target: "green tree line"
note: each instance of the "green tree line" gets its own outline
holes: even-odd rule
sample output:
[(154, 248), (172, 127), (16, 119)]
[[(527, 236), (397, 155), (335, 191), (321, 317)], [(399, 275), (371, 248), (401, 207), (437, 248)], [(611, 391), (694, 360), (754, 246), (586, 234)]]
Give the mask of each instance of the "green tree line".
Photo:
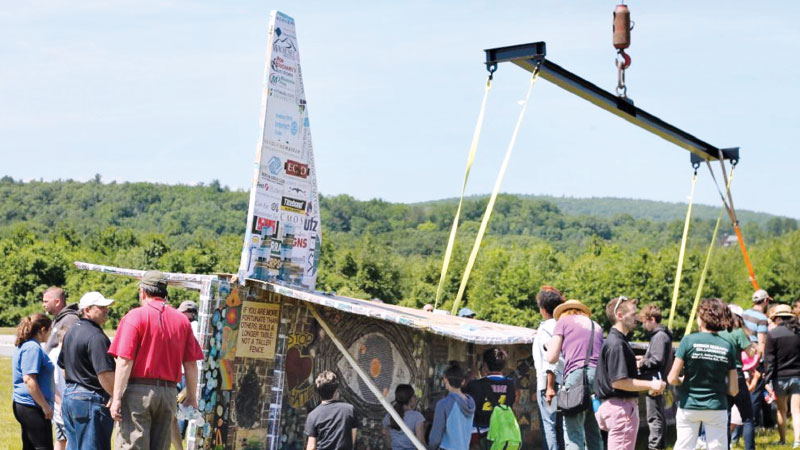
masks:
[[(93, 181), (20, 182), (7, 177), (0, 179), (0, 326), (14, 326), (21, 316), (40, 309), (41, 294), (49, 285), (64, 285), (73, 303), (86, 291), (97, 290), (118, 300), (111, 313), (113, 325), (136, 301), (136, 284), (130, 279), (74, 269), (72, 262), (77, 260), (131, 268), (151, 268), (184, 273), (235, 273), (238, 265), (247, 211), (247, 192), (230, 190), (216, 181), (200, 186), (177, 186), (143, 183), (102, 183), (99, 176)], [(669, 308), (683, 223), (679, 210), (670, 221), (662, 211), (655, 220), (642, 216), (640, 200), (604, 199), (605, 209), (629, 213), (569, 214), (550, 199), (503, 194), (499, 198), (463, 301), (483, 319), (522, 326), (535, 326), (540, 319), (534, 298), (541, 284), (555, 285), (569, 297), (583, 300), (601, 317), (603, 303), (613, 296), (628, 295)], [(324, 241), (317, 289), (360, 298), (373, 298), (414, 307), (433, 302), (441, 270), (442, 256), (456, 207), (455, 199), (407, 205), (379, 200), (360, 201), (346, 195), (320, 197)], [(742, 224), (760, 283), (779, 301), (789, 302), (800, 296), (800, 232), (795, 219), (750, 213)], [(703, 296), (715, 296), (747, 306), (751, 290), (738, 248), (716, 245)], [(693, 220), (678, 305), (677, 325), (685, 326), (715, 222), (713, 214)], [(473, 197), (466, 200), (452, 262), (445, 282), (444, 309), (452, 304), (488, 198)], [(197, 296), (194, 292), (172, 288), (169, 293), (174, 302)], [(720, 234), (731, 231), (725, 221)]]

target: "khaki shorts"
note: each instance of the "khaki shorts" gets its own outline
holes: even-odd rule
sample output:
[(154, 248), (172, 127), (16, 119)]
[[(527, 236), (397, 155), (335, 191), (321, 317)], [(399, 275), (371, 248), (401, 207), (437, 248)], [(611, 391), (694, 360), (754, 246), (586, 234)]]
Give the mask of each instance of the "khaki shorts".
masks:
[(176, 399), (177, 391), (176, 387), (171, 387), (137, 384), (129, 384), (123, 396), (121, 409), (122, 419), (117, 428), (117, 433), (115, 439), (115, 449), (119, 450), (140, 449), (158, 449), (169, 450), (171, 441), (171, 426), (176, 413), (177, 407)]

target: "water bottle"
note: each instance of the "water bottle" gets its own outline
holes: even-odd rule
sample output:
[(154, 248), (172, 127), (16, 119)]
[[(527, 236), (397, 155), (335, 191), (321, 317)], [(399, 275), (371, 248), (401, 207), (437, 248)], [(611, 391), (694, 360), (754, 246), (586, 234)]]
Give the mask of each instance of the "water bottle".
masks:
[(179, 403), (177, 413), (177, 418), (179, 421), (188, 420), (194, 420), (197, 426), (202, 426), (203, 422), (203, 415), (196, 409), (192, 406), (180, 404)]
[(594, 412), (596, 413), (599, 409), (602, 403), (594, 394), (591, 396), (592, 402), (592, 407)]

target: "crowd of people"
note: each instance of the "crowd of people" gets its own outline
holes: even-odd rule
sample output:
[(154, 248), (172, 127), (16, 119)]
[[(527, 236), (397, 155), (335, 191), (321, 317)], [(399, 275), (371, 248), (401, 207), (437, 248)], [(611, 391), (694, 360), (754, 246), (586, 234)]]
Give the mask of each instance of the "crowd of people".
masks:
[[(675, 386), (675, 450), (694, 450), (702, 440), (708, 450), (727, 449), (740, 438), (746, 450), (755, 449), (755, 429), (775, 417), (781, 443), (786, 442), (788, 416), (792, 417), (793, 449), (800, 447), (800, 300), (792, 306), (773, 303), (766, 290), (755, 291), (749, 310), (714, 297), (701, 300), (696, 312), (696, 331), (674, 344), (672, 333), (661, 322), (661, 310), (653, 303), (640, 307), (637, 300), (620, 295), (607, 301), (603, 312), (611, 328), (605, 330), (580, 300), (566, 300), (559, 290), (545, 285), (536, 296), (541, 318), (532, 349), (543, 448), (550, 450), (635, 449), (639, 427), (639, 396), (645, 396), (649, 449), (666, 449), (667, 418), (664, 394), (667, 384)], [(85, 293), (77, 304), (67, 305), (64, 290), (54, 286), (43, 293), (43, 312), (24, 317), (18, 326), (12, 362), (13, 414), (21, 426), (23, 449), (110, 449), (116, 421), (115, 448), (124, 449), (183, 447), (176, 415), (180, 390), (183, 404), (197, 408), (196, 384), (202, 351), (195, 338), (197, 305), (189, 300), (176, 309), (167, 303), (167, 278), (159, 271), (147, 271), (139, 281), (139, 306), (128, 311), (120, 322), (112, 342), (102, 330), (114, 301), (97, 292)], [(415, 450), (415, 440), (431, 449), (488, 450), (513, 444), (513, 415), (503, 415), (518, 400), (515, 380), (504, 375), (509, 355), (501, 348), (487, 348), (476, 366), (468, 371), (451, 361), (439, 380), (447, 391), (427, 416), (416, 410), (418, 392), (409, 384), (398, 384), (394, 393), (394, 415), (388, 413), (382, 422), (387, 446), (395, 450)], [(338, 400), (338, 376), (327, 370), (317, 376), (315, 384), (321, 403), (309, 413), (305, 426), (306, 450), (353, 449), (360, 421), (354, 406)], [(638, 325), (648, 334), (646, 353), (637, 356), (629, 340)], [(506, 421), (503, 429), (495, 427), (496, 421)]]
[[(603, 310), (610, 327), (605, 333), (589, 308), (579, 300), (566, 300), (557, 289), (544, 285), (536, 297), (542, 319), (531, 350), (537, 377), (537, 398), (543, 447), (549, 450), (607, 449), (631, 450), (636, 447), (639, 428), (639, 397), (644, 394), (648, 432), (647, 449), (665, 449), (668, 424), (664, 394), (668, 384), (675, 386), (675, 450), (730, 449), (733, 440), (742, 438), (746, 450), (754, 449), (755, 426), (770, 415), (773, 401), (781, 443), (786, 442), (786, 422), (790, 411), (793, 423), (793, 448), (800, 448), (800, 300), (794, 306), (775, 304), (764, 289), (754, 292), (751, 308), (746, 310), (717, 298), (702, 299), (696, 311), (696, 330), (674, 344), (672, 332), (663, 325), (660, 307), (651, 304), (639, 307), (638, 300), (622, 296), (610, 299)], [(432, 421), (415, 409), (417, 399), (413, 385), (397, 385), (393, 407), (418, 442), (432, 450), (485, 450), (509, 447), (507, 441), (499, 445), (493, 432), (496, 410), (513, 405), (516, 400), (515, 381), (503, 374), (508, 355), (501, 348), (485, 350), (478, 373), (467, 373), (455, 362), (451, 362), (440, 379), (448, 393), (436, 402)], [(338, 380), (333, 372), (323, 372), (315, 382), (323, 404), (312, 411), (306, 424), (307, 450), (354, 448), (359, 420), (353, 407), (337, 399)], [(383, 421), (386, 446), (394, 450), (413, 450), (417, 447), (389, 413)], [(648, 335), (646, 353), (637, 356), (629, 340), (639, 324)]]
[[(197, 385), (198, 370), (196, 361), (203, 359), (203, 353), (194, 335), (191, 322), (196, 320), (197, 305), (192, 301), (183, 302), (177, 310), (167, 303), (167, 277), (159, 271), (147, 271), (139, 282), (139, 306), (127, 312), (119, 323), (112, 343), (101, 327), (108, 321), (108, 312), (114, 301), (97, 292), (86, 292), (77, 304), (67, 305), (65, 291), (59, 287), (50, 287), (43, 295), (42, 303), (46, 314), (36, 313), (22, 319), (18, 327), (12, 360), (13, 414), (20, 425), (23, 449), (110, 449), (115, 421), (117, 432), (114, 440), (116, 449), (169, 449), (171, 444), (182, 449), (176, 414), (179, 382), (192, 387)], [(196, 388), (185, 389), (183, 404), (197, 408)]]
[[(707, 449), (728, 449), (740, 435), (746, 450), (755, 449), (754, 427), (771, 416), (770, 404), (774, 399), (780, 442), (786, 442), (786, 418), (790, 409), (794, 425), (793, 448), (800, 448), (800, 327), (798, 323), (799, 301), (794, 306), (774, 304), (766, 291), (758, 289), (752, 297), (752, 307), (747, 310), (716, 298), (702, 299), (697, 310), (696, 331), (683, 337), (675, 350), (671, 331), (661, 324), (661, 312), (658, 306), (650, 304), (639, 308), (637, 300), (619, 296), (607, 302), (604, 313), (611, 326), (604, 339), (600, 325), (592, 319), (590, 309), (577, 300), (565, 300), (558, 290), (545, 285), (536, 297), (543, 320), (532, 348), (538, 379), (538, 400), (545, 445), (547, 449), (633, 449), (636, 445), (639, 423), (639, 394), (644, 393), (649, 434), (647, 444), (648, 449), (666, 449), (667, 425), (663, 393), (667, 383), (676, 386), (677, 411), (675, 416), (676, 450), (694, 450), (701, 439)], [(576, 412), (558, 407), (559, 391), (567, 392), (582, 384), (587, 387), (593, 398), (592, 404)], [(645, 355), (636, 356), (629, 341), (638, 321), (649, 336)], [(608, 433), (604, 444), (600, 430)]]

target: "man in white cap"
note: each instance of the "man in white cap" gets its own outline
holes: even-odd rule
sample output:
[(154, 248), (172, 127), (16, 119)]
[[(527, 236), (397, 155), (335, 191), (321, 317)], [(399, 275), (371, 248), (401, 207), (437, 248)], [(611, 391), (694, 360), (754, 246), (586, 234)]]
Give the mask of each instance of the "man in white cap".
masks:
[[(757, 345), (757, 353), (756, 358), (761, 361), (764, 354), (768, 329), (768, 320), (765, 314), (772, 299), (766, 290), (760, 289), (755, 291), (752, 297), (753, 306), (749, 309), (745, 310), (742, 316), (745, 325), (750, 331), (749, 335), (751, 342)], [(751, 400), (753, 408), (754, 418), (754, 424), (764, 426), (771, 421), (771, 415), (764, 399), (765, 386), (762, 378), (751, 393)], [(763, 363), (759, 363), (759, 371), (764, 374)]]
[(78, 308), (82, 315), (80, 321), (69, 329), (63, 340), (62, 349), (58, 359), (58, 366), (64, 369), (66, 385), (62, 407), (62, 412), (67, 438), (70, 448), (89, 448), (107, 450), (111, 449), (111, 437), (114, 423), (107, 406), (113, 392), (115, 361), (107, 352), (111, 342), (101, 328), (108, 318), (108, 308), (115, 300), (106, 298), (98, 292), (88, 292), (79, 300)]

